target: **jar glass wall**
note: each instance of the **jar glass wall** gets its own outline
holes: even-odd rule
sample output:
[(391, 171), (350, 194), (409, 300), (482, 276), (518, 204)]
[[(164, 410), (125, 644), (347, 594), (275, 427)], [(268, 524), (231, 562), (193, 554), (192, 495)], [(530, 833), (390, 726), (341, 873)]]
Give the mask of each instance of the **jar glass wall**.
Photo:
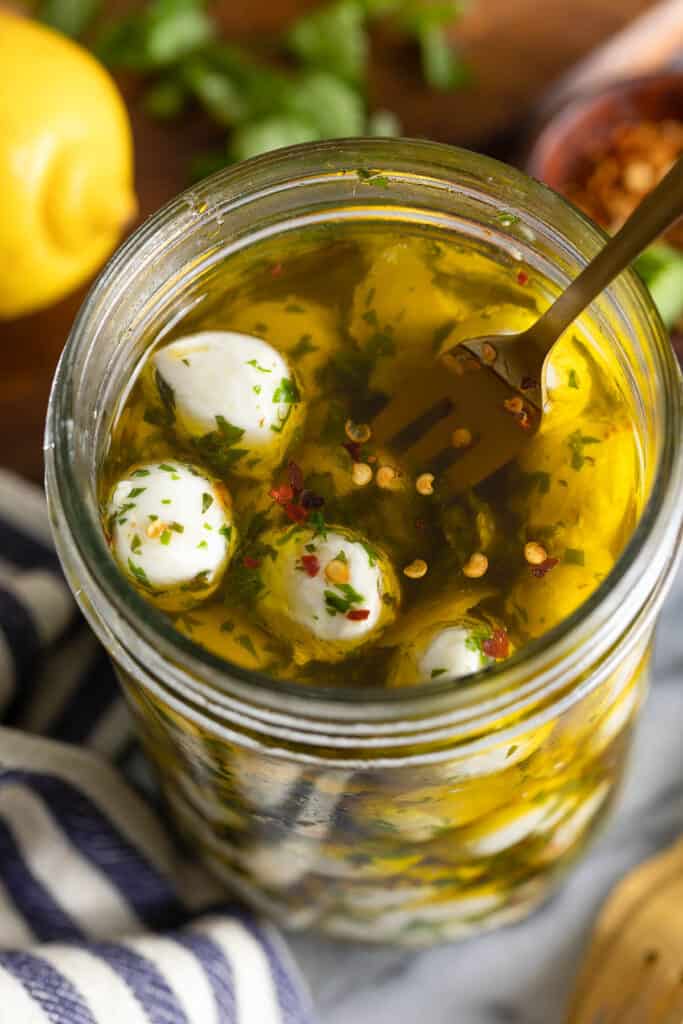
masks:
[(118, 668), (143, 738), (178, 822), (217, 873), (288, 927), (316, 926), (335, 934), (424, 945), (521, 916), (544, 898), (558, 873), (576, 856), (609, 806), (624, 766), (632, 724), (643, 696), (652, 626), (674, 569), (681, 532), (680, 382), (664, 331), (644, 290), (633, 273), (625, 274), (594, 304), (595, 346), (614, 352), (640, 439), (645, 502), (636, 531), (607, 579), (577, 613), (504, 663), (484, 671), (463, 686), (440, 681), (392, 690), (305, 686), (269, 678), (221, 661), (182, 636), (126, 583), (110, 557), (99, 522), (97, 474), (117, 405), (149, 342), (201, 301), (201, 283), (232, 253), (258, 240), (306, 225), (363, 219), (439, 229), (526, 263), (559, 289), (601, 246), (601, 235), (564, 201), (517, 171), (473, 154), (429, 143), (355, 140), (294, 148), (230, 169), (180, 197), (139, 230), (106, 267), (82, 309), (57, 372), (50, 406), (46, 443), (47, 487), (58, 549), (74, 593)]

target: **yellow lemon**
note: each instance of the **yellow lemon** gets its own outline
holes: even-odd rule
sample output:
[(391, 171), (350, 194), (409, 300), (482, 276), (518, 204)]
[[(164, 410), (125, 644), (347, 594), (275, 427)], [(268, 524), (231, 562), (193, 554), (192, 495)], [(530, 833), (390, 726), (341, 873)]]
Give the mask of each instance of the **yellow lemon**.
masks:
[(126, 110), (111, 78), (92, 56), (65, 37), (28, 19), (0, 11), (0, 320), (17, 316), (51, 304), (89, 277), (110, 254), (136, 207), (132, 183), (132, 140)]

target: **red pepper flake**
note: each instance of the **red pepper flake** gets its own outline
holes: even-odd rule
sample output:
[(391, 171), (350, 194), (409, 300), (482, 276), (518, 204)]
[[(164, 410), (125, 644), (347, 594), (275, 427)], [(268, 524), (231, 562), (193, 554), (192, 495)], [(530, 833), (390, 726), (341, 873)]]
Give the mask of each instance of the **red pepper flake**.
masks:
[(509, 654), (509, 639), (506, 630), (501, 628), (494, 630), (491, 637), (482, 642), (482, 651), (488, 657), (497, 659), (506, 658)]
[(321, 496), (310, 490), (305, 490), (301, 492), (300, 498), (300, 502), (303, 507), (308, 510), (321, 508), (325, 503), (325, 499)]
[(294, 493), (297, 494), (303, 490), (304, 482), (303, 472), (299, 466), (292, 459), (288, 463), (288, 475), (289, 483)]
[(531, 425), (531, 420), (529, 415), (527, 411), (522, 411), (516, 418), (519, 425), (522, 429), (528, 430)]
[(350, 441), (343, 443), (343, 447), (347, 450), (353, 462), (362, 462), (361, 451), (362, 446), (360, 442), (354, 442)]
[(352, 609), (346, 614), (346, 618), (351, 621), (365, 621), (369, 616), (371, 612), (367, 609)]
[(284, 505), (284, 511), (286, 515), (291, 521), (299, 523), (304, 522), (308, 519), (309, 513), (307, 509), (297, 504), (290, 502)]
[(524, 286), (528, 283), (529, 279), (528, 275), (524, 270), (520, 270), (517, 275), (517, 282), (520, 286)]
[(548, 557), (541, 564), (531, 567), (531, 575), (538, 578), (542, 578), (559, 563), (559, 558)]
[(292, 487), (288, 483), (284, 483), (277, 487), (272, 488), (269, 492), (269, 496), (280, 505), (284, 505), (292, 501), (294, 494)]
[(417, 518), (415, 521), (415, 528), (419, 530), (423, 530), (426, 528), (426, 524), (425, 520), (421, 518)]
[(276, 262), (271, 268), (270, 272), (272, 277), (276, 278), (280, 277), (283, 271), (283, 266), (281, 262)]
[(243, 564), (245, 568), (250, 569), (256, 569), (260, 567), (261, 563), (260, 559), (255, 558), (250, 556), (244, 556), (243, 560)]
[(317, 576), (320, 570), (320, 563), (318, 557), (314, 554), (301, 555), (301, 559), (302, 568), (309, 577), (313, 578)]

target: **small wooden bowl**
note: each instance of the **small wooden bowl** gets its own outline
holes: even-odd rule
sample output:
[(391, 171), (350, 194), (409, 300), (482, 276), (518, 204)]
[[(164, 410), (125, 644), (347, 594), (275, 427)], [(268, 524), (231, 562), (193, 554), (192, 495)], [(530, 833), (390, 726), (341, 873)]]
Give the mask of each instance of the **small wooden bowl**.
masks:
[(552, 116), (542, 129), (530, 151), (525, 164), (529, 173), (562, 194), (570, 183), (582, 180), (588, 165), (592, 166), (595, 154), (607, 144), (614, 129), (618, 124), (644, 121), (683, 120), (683, 71), (670, 71), (650, 75), (601, 87), (598, 91), (572, 99)]

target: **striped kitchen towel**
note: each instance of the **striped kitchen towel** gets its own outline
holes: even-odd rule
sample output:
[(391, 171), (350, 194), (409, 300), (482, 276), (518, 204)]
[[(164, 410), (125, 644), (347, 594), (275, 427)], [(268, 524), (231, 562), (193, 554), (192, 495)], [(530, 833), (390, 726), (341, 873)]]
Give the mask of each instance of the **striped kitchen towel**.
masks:
[(107, 659), (79, 615), (61, 575), (52, 545), (42, 492), (0, 470), (0, 715), (5, 724), (0, 727), (0, 1024), (303, 1024), (310, 1021), (310, 1003), (285, 946), (273, 927), (227, 899), (218, 884), (185, 857), (162, 827), (155, 811), (153, 781), (133, 737), (130, 720)]

